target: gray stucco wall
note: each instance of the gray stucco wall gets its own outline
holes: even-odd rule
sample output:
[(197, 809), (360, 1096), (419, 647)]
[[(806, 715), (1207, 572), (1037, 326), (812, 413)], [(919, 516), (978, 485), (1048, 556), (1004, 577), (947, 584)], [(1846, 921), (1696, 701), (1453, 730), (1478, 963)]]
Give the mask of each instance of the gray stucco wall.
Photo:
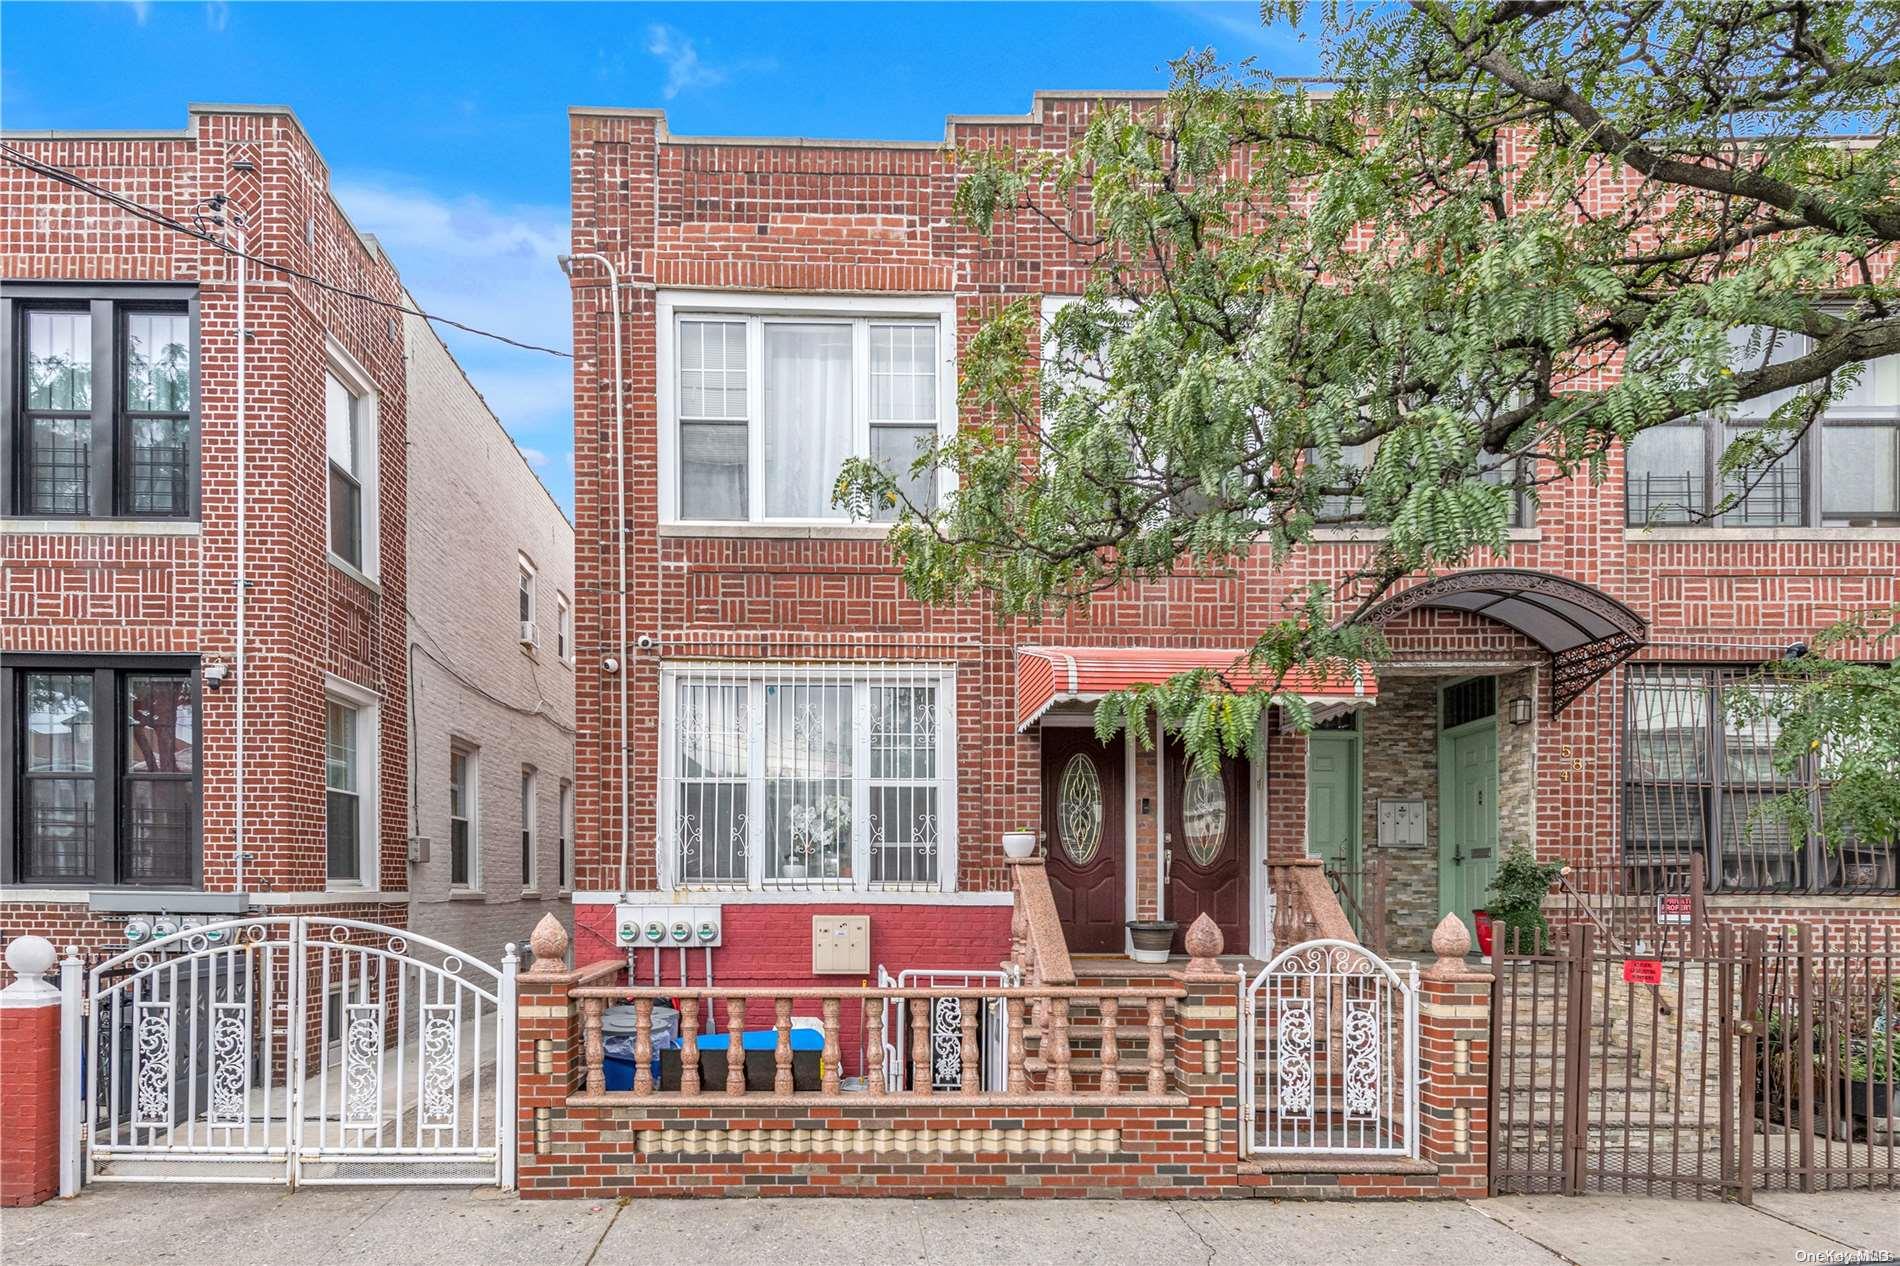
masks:
[[(573, 599), (573, 529), (436, 334), (419, 317), (406, 317), (410, 443), (408, 513), (412, 751), (411, 835), (428, 840), (428, 861), (410, 864), (411, 929), (492, 960), (511, 939), (525, 956), (526, 936), (545, 912), (571, 922), (559, 871), (560, 787), (574, 781), (574, 670), (556, 651), (557, 595)], [(466, 889), (451, 888), (448, 772), (453, 744), (475, 752), (474, 836), (479, 862), (477, 882)], [(539, 871), (531, 888), (523, 889), (521, 870), (521, 780), (524, 767), (536, 770), (535, 852)], [(519, 641), (518, 581), (521, 556), (535, 568), (537, 647)]]

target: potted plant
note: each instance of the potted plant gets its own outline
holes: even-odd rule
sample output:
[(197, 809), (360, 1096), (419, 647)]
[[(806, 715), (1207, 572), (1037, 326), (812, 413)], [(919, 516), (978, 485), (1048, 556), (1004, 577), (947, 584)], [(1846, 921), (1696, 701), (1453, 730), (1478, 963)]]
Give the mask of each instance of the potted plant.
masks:
[(1005, 831), (1002, 836), (1002, 844), (1004, 853), (1007, 858), (1018, 860), (1027, 859), (1035, 854), (1038, 842), (1036, 830), (1028, 828), (1017, 830)]
[(1542, 912), (1542, 905), (1550, 887), (1562, 869), (1560, 864), (1540, 862), (1526, 845), (1517, 842), (1506, 852), (1493, 879), (1487, 904), (1483, 912), (1473, 912), (1481, 920), (1480, 927), (1490, 924), (1491, 937), (1480, 937), (1480, 951), (1489, 956), (1499, 930), (1503, 932), (1505, 948), (1518, 952), (1535, 952), (1547, 943), (1549, 936), (1548, 924)]
[(1131, 955), (1134, 961), (1146, 963), (1164, 963), (1168, 961), (1177, 925), (1173, 920), (1130, 920), (1126, 925), (1130, 933), (1132, 946)]
[(1837, 1063), (1841, 1084), (1842, 1104), (1855, 1117), (1864, 1120), (1886, 1120), (1890, 1115), (1891, 1091), (1896, 1066), (1900, 1064), (1900, 1034), (1887, 1031), (1842, 1035)]
[(790, 837), (785, 854), (779, 861), (777, 877), (783, 879), (802, 879), (811, 875), (814, 862), (820, 867), (835, 866), (841, 851), (835, 846), (848, 836), (850, 824), (850, 801), (843, 795), (830, 795), (813, 804), (794, 806), (789, 812)]

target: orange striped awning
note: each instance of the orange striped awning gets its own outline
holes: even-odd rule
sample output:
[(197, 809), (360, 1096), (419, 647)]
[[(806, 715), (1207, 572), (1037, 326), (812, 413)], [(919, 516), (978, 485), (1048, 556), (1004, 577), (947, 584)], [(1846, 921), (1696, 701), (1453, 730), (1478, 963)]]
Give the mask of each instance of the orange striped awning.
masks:
[[(1155, 684), (1196, 668), (1223, 670), (1240, 689), (1253, 685), (1251, 672), (1233, 666), (1247, 654), (1247, 649), (1119, 647), (1021, 647), (1017, 653), (1017, 700), (1018, 732), (1025, 730), (1057, 703), (1097, 701), (1107, 694), (1141, 684)], [(1311, 674), (1290, 673), (1282, 689), (1302, 696), (1319, 709), (1365, 705), (1376, 701), (1377, 680), (1369, 670), (1361, 676), (1323, 679)]]

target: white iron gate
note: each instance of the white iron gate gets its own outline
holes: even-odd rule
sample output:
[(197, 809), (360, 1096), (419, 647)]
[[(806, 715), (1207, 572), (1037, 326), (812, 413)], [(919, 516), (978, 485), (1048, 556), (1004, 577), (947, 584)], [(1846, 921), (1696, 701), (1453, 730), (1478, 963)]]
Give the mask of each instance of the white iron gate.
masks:
[[(931, 999), (930, 1025), (932, 1085), (937, 1090), (957, 1090), (961, 1084), (961, 1029), (963, 1000), (953, 995)], [(1020, 970), (951, 970), (907, 969), (892, 977), (881, 964), (878, 969), (879, 988), (964, 990), (1014, 987), (1020, 985)], [(979, 1005), (979, 1070), (983, 1091), (1003, 1094), (1007, 1087), (1008, 1013), (1002, 998), (985, 998)], [(885, 1000), (885, 1073), (887, 1088), (894, 1093), (902, 1090), (910, 1064), (908, 1049), (911, 1027), (907, 1019), (907, 999), (898, 998)]]
[(108, 959), (90, 972), (84, 1052), (87, 1181), (263, 1182), (295, 1185), (385, 1183), (514, 1184), (515, 954), (510, 944), (498, 969), (427, 938), (373, 923), (318, 916), (265, 916), (202, 924)]
[(1417, 970), (1412, 966), (1404, 976), (1361, 944), (1323, 939), (1304, 942), (1280, 952), (1252, 981), (1240, 978), (1242, 1039), (1240, 1128), (1244, 1146), (1251, 1153), (1348, 1153), (1358, 1155), (1418, 1156)]

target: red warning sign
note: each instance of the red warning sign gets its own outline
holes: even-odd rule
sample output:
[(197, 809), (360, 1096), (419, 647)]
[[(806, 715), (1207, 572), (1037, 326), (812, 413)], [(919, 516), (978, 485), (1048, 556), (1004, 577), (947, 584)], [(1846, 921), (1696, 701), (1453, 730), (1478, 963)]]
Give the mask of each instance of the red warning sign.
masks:
[(1623, 980), (1627, 983), (1637, 985), (1659, 985), (1662, 980), (1662, 964), (1660, 960), (1650, 959), (1628, 959), (1623, 961), (1622, 970)]

